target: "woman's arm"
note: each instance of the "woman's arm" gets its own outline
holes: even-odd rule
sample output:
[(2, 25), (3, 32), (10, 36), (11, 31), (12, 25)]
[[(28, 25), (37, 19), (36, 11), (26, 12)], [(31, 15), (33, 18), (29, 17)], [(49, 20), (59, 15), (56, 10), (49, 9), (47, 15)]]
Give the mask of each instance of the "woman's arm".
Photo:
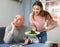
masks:
[(36, 25), (35, 27), (34, 21), (32, 17), (32, 13), (31, 13), (29, 18), (30, 24), (33, 30), (36, 30)]
[[(58, 22), (54, 21), (50, 24), (49, 22), (46, 22), (44, 27), (43, 31), (49, 31), (55, 28), (56, 26), (57, 28), (57, 23)], [(48, 25), (48, 23), (49, 23), (49, 24)]]

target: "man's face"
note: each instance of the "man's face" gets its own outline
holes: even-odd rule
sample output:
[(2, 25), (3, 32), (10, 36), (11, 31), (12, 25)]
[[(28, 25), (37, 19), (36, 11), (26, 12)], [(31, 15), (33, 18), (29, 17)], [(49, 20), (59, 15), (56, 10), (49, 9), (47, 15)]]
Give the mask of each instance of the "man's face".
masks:
[(19, 15), (18, 15), (14, 18), (13, 23), (14, 25), (18, 27), (18, 26), (22, 26), (24, 23), (24, 17)]

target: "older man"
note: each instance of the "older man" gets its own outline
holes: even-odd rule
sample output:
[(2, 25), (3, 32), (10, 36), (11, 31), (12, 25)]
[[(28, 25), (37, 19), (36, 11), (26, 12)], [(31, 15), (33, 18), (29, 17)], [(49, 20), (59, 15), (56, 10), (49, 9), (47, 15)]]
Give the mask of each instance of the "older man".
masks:
[(10, 25), (6, 27), (4, 39), (5, 44), (6, 43), (12, 43), (14, 41), (15, 42), (19, 42), (23, 41), (23, 39), (25, 35), (24, 33), (29, 29), (25, 26), (24, 25), (24, 17), (20, 15), (16, 15), (16, 16)]

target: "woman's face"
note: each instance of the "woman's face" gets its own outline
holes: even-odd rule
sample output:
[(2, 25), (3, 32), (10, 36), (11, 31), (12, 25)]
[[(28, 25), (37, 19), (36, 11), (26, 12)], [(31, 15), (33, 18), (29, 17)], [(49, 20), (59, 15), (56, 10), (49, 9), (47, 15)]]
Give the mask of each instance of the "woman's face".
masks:
[(35, 15), (38, 15), (42, 9), (40, 6), (36, 5), (33, 6), (33, 11)]

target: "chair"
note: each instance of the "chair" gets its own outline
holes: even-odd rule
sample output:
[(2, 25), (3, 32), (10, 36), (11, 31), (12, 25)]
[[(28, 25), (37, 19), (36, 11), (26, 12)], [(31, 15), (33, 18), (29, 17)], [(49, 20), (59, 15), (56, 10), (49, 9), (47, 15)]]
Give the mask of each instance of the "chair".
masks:
[(5, 31), (5, 28), (7, 27), (0, 27), (0, 44), (4, 43), (3, 39)]

